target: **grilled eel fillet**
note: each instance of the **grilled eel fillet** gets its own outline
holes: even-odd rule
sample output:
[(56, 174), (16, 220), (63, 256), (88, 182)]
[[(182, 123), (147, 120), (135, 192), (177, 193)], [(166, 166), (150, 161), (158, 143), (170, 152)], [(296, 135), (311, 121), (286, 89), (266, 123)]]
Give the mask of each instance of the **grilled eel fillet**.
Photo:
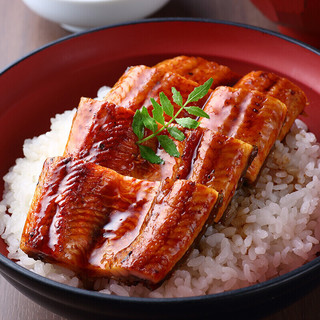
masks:
[[(233, 85), (240, 77), (233, 72), (228, 67), (197, 57), (177, 56), (179, 57), (163, 61), (152, 68), (142, 65), (132, 67), (128, 68), (113, 87), (106, 95), (104, 99), (117, 105), (125, 107), (135, 111), (143, 106), (150, 106), (150, 96), (158, 100), (158, 93), (162, 91), (169, 97), (171, 96), (171, 87), (175, 87), (182, 95), (185, 100), (194, 87), (202, 84), (210, 78), (213, 78), (213, 83), (211, 88), (213, 89), (221, 85)], [(202, 107), (208, 96), (197, 102), (197, 106)]]
[(183, 180), (172, 181), (168, 179), (160, 183), (123, 176), (110, 169), (99, 166), (93, 163), (69, 158), (58, 157), (46, 159), (27, 217), (21, 240), (21, 248), (30, 256), (53, 262), (90, 276), (106, 276), (129, 280), (141, 279), (151, 284), (155, 284), (164, 279), (186, 252), (203, 229), (218, 198), (218, 193), (213, 189), (191, 181)]
[(157, 69), (163, 72), (173, 72), (193, 81), (197, 82), (198, 84), (202, 84), (208, 80), (209, 78), (213, 78), (212, 90), (218, 86), (233, 86), (240, 77), (235, 73), (231, 71), (229, 67), (210, 61), (200, 57), (178, 56), (171, 59), (164, 60), (156, 65), (155, 66)]
[(256, 91), (250, 91), (240, 88), (239, 89), (221, 86), (214, 91), (205, 105), (204, 110), (210, 116), (210, 120), (205, 118), (201, 119), (201, 126), (221, 133), (248, 143), (258, 148), (258, 152), (246, 173), (246, 177), (250, 183), (253, 183), (256, 179), (264, 162), (272, 147), (278, 137), (286, 116), (287, 109), (285, 104), (269, 95)]
[[(191, 80), (186, 79), (178, 74), (170, 72), (161, 72), (156, 68), (151, 68), (142, 65), (129, 68), (109, 92), (105, 95), (104, 100), (115, 104), (122, 107), (130, 109), (134, 112), (144, 106), (148, 109), (149, 113), (152, 114), (152, 104), (149, 98), (154, 98), (159, 104), (159, 93), (164, 92), (171, 102), (174, 107), (174, 112), (181, 108), (173, 101), (171, 88), (174, 87), (181, 93), (184, 103), (186, 101), (188, 96), (199, 84)], [(206, 96), (193, 104), (201, 108), (211, 93), (211, 89)], [(185, 117), (189, 115), (184, 109), (178, 117)], [(166, 114), (165, 119), (166, 121), (170, 120)]]
[[(204, 128), (199, 127), (197, 131), (201, 136), (198, 147), (194, 152), (194, 156), (192, 162), (192, 168), (186, 179), (205, 185), (216, 190), (223, 196), (219, 206), (214, 213), (214, 222), (219, 222), (238, 187), (242, 185), (242, 180), (249, 166), (252, 162), (257, 152), (255, 147), (241, 140), (226, 136), (220, 133)], [(196, 131), (191, 134), (196, 134)]]
[(278, 139), (281, 140), (286, 136), (295, 120), (303, 111), (307, 104), (307, 100), (305, 95), (303, 91), (297, 86), (287, 79), (279, 76), (275, 74), (262, 71), (252, 71), (239, 80), (234, 87), (237, 88), (243, 88), (249, 90), (256, 90), (267, 94), (273, 97), (278, 99), (286, 105), (287, 109), (287, 113), (286, 118), (279, 135)]

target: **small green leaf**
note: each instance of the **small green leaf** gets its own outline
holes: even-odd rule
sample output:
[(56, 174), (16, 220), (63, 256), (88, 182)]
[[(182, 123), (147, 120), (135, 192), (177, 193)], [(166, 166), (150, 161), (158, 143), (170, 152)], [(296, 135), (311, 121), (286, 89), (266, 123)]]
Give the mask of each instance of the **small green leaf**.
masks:
[(174, 108), (167, 96), (162, 92), (159, 94), (160, 100), (160, 102), (162, 106), (164, 111), (168, 116), (173, 117), (174, 109)]
[(167, 129), (171, 136), (175, 138), (175, 139), (179, 141), (182, 141), (186, 138), (185, 137), (184, 133), (180, 131), (177, 127), (168, 127)]
[(147, 108), (143, 106), (141, 110), (141, 114), (143, 123), (145, 127), (154, 132), (157, 131), (158, 127), (157, 123), (156, 122), (149, 114)]
[(185, 105), (189, 104), (191, 102), (197, 101), (205, 96), (208, 92), (213, 82), (213, 79), (211, 78), (204, 83), (204, 84), (197, 87), (190, 93), (186, 102)]
[(182, 96), (179, 91), (178, 91), (173, 87), (172, 86), (173, 100), (177, 105), (178, 105), (182, 107), (183, 103), (183, 99)]
[(167, 136), (165, 135), (158, 135), (157, 138), (160, 144), (166, 152), (170, 155), (175, 157), (179, 157), (180, 155), (174, 142), (174, 141)]
[(157, 103), (154, 99), (155, 98), (150, 98), (151, 102), (153, 106), (153, 111), (152, 109), (153, 117), (158, 123), (164, 125), (165, 121), (164, 120), (163, 111), (164, 113), (162, 106)]
[[(187, 100), (183, 105), (183, 99), (180, 93), (172, 86), (172, 95), (174, 103), (180, 106), (179, 110), (174, 115), (174, 108), (168, 97), (162, 92), (159, 94), (160, 100), (160, 104), (151, 98), (151, 102), (153, 106), (152, 117), (149, 115), (148, 110), (144, 107), (135, 113), (132, 125), (135, 134), (138, 136), (139, 140), (137, 143), (140, 151), (141, 157), (152, 163), (159, 164), (164, 163), (164, 160), (160, 157), (150, 148), (141, 144), (155, 137), (156, 137), (163, 148), (169, 155), (176, 157), (180, 157), (180, 154), (172, 138), (182, 142), (185, 138), (184, 133), (176, 127), (170, 127), (169, 125), (174, 121), (183, 127), (190, 129), (194, 129), (199, 126), (199, 122), (189, 117), (182, 118), (178, 118), (179, 114), (185, 109), (188, 113), (196, 116), (209, 118), (209, 115), (200, 108), (194, 106), (188, 107), (187, 106), (190, 102), (197, 101), (206, 95), (212, 85), (213, 79), (209, 79), (205, 84), (194, 89), (189, 95)], [(149, 128), (153, 133), (144, 138), (144, 128)], [(167, 135), (158, 135), (166, 128), (172, 139)], [(172, 118), (166, 122), (164, 118), (164, 113)], [(159, 123), (162, 127), (158, 128)]]
[(139, 140), (143, 139), (144, 135), (144, 124), (142, 118), (141, 112), (140, 110), (136, 110), (136, 111), (133, 118), (132, 127), (134, 132), (137, 136)]
[(162, 159), (157, 155), (155, 153), (151, 148), (143, 145), (138, 145), (140, 151), (141, 157), (150, 162), (150, 163), (157, 164), (162, 164), (164, 163), (163, 159)]
[(176, 122), (179, 124), (183, 127), (190, 129), (194, 129), (198, 127), (199, 126), (199, 122), (191, 118), (178, 118), (177, 117)]
[(206, 118), (210, 119), (210, 117), (205, 111), (198, 107), (194, 106), (189, 106), (191, 107), (185, 107), (184, 109), (190, 114), (197, 116)]

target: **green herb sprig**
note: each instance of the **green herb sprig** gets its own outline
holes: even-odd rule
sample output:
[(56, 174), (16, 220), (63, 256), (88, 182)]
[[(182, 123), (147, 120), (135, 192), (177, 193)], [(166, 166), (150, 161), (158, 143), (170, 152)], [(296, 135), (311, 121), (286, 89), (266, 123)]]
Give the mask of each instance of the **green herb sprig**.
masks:
[[(170, 126), (174, 121), (184, 128), (193, 129), (197, 128), (200, 125), (198, 121), (189, 117), (177, 118), (180, 113), (184, 110), (190, 114), (199, 117), (210, 118), (208, 114), (200, 108), (195, 106), (188, 106), (190, 103), (195, 102), (204, 97), (208, 92), (213, 82), (213, 78), (211, 78), (202, 85), (195, 88), (189, 95), (185, 103), (183, 103), (183, 99), (179, 91), (172, 87), (172, 99), (180, 108), (174, 115), (174, 108), (168, 97), (162, 92), (159, 94), (160, 104), (152, 98), (150, 100), (153, 106), (152, 113), (152, 118), (149, 114), (145, 106), (135, 112), (132, 125), (133, 130), (139, 140), (136, 142), (139, 148), (142, 159), (143, 158), (154, 164), (163, 164), (164, 162), (162, 158), (155, 154), (155, 153), (150, 147), (143, 145), (143, 143), (155, 137), (166, 152), (170, 155), (176, 157), (180, 157), (180, 154), (173, 140), (167, 135), (159, 135), (163, 130), (167, 129), (168, 133), (175, 139), (182, 142), (185, 138), (184, 133), (176, 127)], [(153, 132), (153, 133), (144, 138), (145, 127)], [(165, 120), (164, 114), (172, 118), (167, 122)]]

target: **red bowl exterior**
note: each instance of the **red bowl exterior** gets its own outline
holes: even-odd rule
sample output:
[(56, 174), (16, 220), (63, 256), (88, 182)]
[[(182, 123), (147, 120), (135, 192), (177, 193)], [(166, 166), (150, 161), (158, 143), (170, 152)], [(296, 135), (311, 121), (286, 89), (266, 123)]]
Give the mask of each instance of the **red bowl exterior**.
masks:
[[(272, 71), (291, 79), (305, 90), (310, 103), (303, 119), (320, 140), (320, 80), (320, 53), (314, 49), (274, 33), (256, 28), (234, 24), (227, 24), (211, 21), (184, 19), (150, 20), (100, 29), (68, 37), (47, 46), (22, 59), (0, 73), (0, 147), (4, 155), (1, 160), (0, 175), (4, 176), (17, 157), (22, 156), (22, 145), (24, 140), (47, 131), (50, 125), (49, 118), (59, 112), (76, 107), (81, 96), (94, 97), (98, 88), (103, 85), (112, 85), (128, 66), (139, 64), (152, 65), (162, 59), (182, 54), (202, 56), (229, 66), (238, 73), (244, 74), (254, 69)], [(96, 319), (108, 317), (115, 319), (151, 319), (165, 318), (170, 319), (192, 319), (221, 315), (263, 313), (271, 312), (277, 305), (288, 302), (290, 297), (303, 293), (303, 287), (314, 285), (319, 281), (320, 261), (317, 259), (285, 275), (261, 284), (235, 291), (201, 297), (169, 299), (148, 299), (115, 297), (65, 286), (39, 276), (23, 268), (6, 258), (6, 248), (4, 242), (0, 239), (0, 272), (21, 291), (39, 303), (64, 316), (88, 319), (92, 316)], [(274, 307), (269, 307), (272, 299)], [(255, 300), (255, 308), (250, 302)], [(1, 183), (0, 192), (4, 189)]]
[(294, 0), (296, 1), (288, 0), (251, 0), (252, 3), (267, 17), (271, 20), (279, 24), (279, 31), (289, 36), (293, 37), (317, 47), (320, 47), (320, 26), (319, 22), (320, 8), (320, 0)]

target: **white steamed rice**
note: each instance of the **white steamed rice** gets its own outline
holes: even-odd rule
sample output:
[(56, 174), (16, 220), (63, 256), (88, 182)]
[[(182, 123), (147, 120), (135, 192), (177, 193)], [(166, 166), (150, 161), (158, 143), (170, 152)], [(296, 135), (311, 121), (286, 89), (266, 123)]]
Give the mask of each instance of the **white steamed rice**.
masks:
[[(247, 286), (267, 280), (292, 270), (315, 258), (320, 249), (320, 211), (318, 207), (320, 192), (320, 148), (313, 133), (307, 132), (307, 126), (301, 121), (297, 119), (284, 143), (277, 141), (270, 155), (255, 187), (241, 189), (233, 200), (229, 214), (233, 219), (228, 222), (209, 227), (197, 248), (193, 250), (188, 258), (161, 287), (151, 292), (142, 285), (132, 286), (121, 285), (114, 280), (100, 279), (95, 282), (95, 289), (105, 293), (126, 296), (159, 297), (183, 297), (216, 293)], [(75, 110), (58, 115), (52, 120), (51, 131), (38, 137), (26, 140), (23, 147), (24, 158), (18, 159), (5, 178), (5, 190), (2, 202), (0, 202), (0, 234), (7, 244), (9, 253), (8, 257), (17, 261), (17, 263), (41, 275), (68, 285), (81, 287), (81, 281), (70, 271), (54, 265), (31, 259), (19, 249), (19, 242), (30, 203), (44, 160), (48, 157), (62, 155), (68, 136)], [(104, 88), (99, 94), (104, 95)], [(11, 215), (6, 214), (7, 210)]]

